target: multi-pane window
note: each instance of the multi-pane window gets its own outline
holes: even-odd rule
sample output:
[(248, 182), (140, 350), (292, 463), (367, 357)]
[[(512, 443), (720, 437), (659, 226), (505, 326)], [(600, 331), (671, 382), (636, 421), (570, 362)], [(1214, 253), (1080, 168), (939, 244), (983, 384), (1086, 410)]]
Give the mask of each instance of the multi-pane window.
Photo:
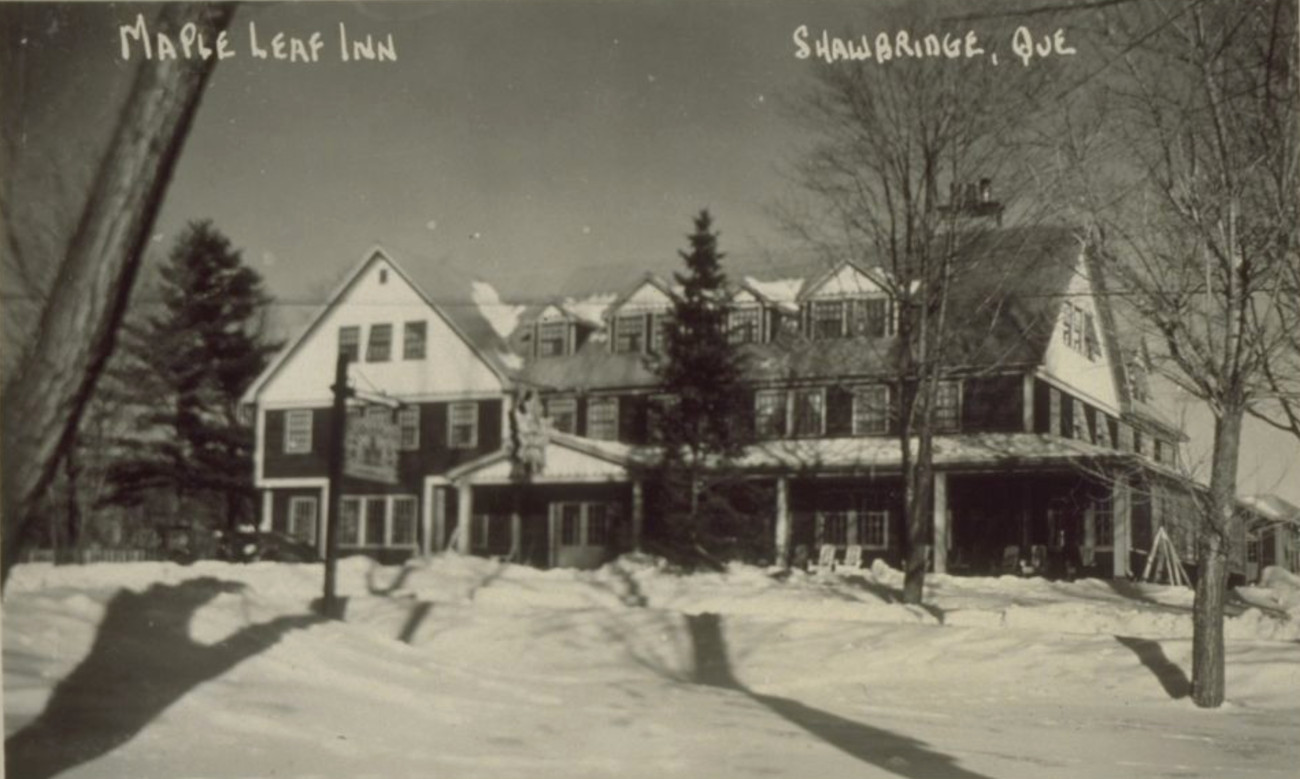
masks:
[(1114, 536), (1112, 503), (1110, 497), (1104, 497), (1093, 500), (1092, 512), (1094, 527), (1094, 547), (1106, 549), (1112, 548)]
[(825, 417), (825, 394), (823, 389), (799, 389), (792, 392), (793, 414), (793, 427), (792, 434), (796, 436), (819, 436), (824, 433)]
[(566, 338), (568, 326), (566, 322), (560, 321), (558, 322), (546, 322), (538, 324), (537, 347), (537, 353), (539, 357), (558, 356), (566, 354)]
[(288, 535), (310, 544), (315, 542), (317, 519), (317, 498), (309, 496), (296, 496), (289, 499)]
[(882, 434), (888, 432), (889, 420), (889, 394), (887, 385), (872, 385), (853, 388), (852, 431), (854, 435)]
[(880, 509), (878, 510), (865, 510), (858, 512), (856, 519), (857, 531), (857, 543), (864, 547), (877, 548), (886, 548), (888, 544), (889, 511)]
[(285, 420), (284, 453), (293, 454), (311, 453), (312, 449), (312, 431), (313, 415), (311, 410), (294, 410), (286, 412)]
[(728, 341), (733, 344), (755, 343), (760, 340), (759, 336), (761, 321), (761, 308), (754, 306), (746, 306), (731, 310), (728, 314)]
[(843, 337), (845, 333), (845, 308), (844, 301), (814, 301), (811, 307), (811, 334), (814, 339), (831, 339)]
[(1084, 355), (1090, 360), (1096, 360), (1100, 355), (1100, 347), (1093, 313), (1074, 303), (1067, 303), (1063, 315), (1063, 339), (1069, 347)]
[(361, 500), (354, 497), (343, 497), (340, 502), (340, 511), (338, 527), (339, 539), (339, 546), (359, 546), (361, 537)]
[(587, 502), (557, 503), (560, 543), (564, 546), (606, 546), (609, 542), (612, 522), (614, 515), (613, 506), (603, 503)]
[(831, 544), (842, 546), (848, 544), (849, 512), (841, 511), (830, 511), (821, 513), (821, 543)]
[(448, 412), (448, 447), (453, 449), (468, 448), (475, 448), (478, 443), (478, 408), (476, 403), (472, 402), (451, 403)]
[(958, 429), (960, 424), (960, 384), (956, 381), (941, 381), (937, 383), (933, 421), (935, 431), (954, 431)]
[(397, 419), (400, 435), (400, 448), (407, 451), (420, 449), (420, 407), (415, 404), (401, 407), (397, 413)]
[(550, 419), (552, 428), (560, 432), (573, 434), (577, 432), (576, 422), (577, 404), (575, 398), (550, 398), (545, 401), (546, 416)]
[(355, 362), (359, 360), (360, 356), (360, 327), (356, 326), (345, 326), (339, 328), (338, 335), (338, 354), (342, 355), (346, 354), (351, 362)]
[(854, 322), (853, 329), (855, 335), (874, 337), (882, 337), (888, 335), (893, 330), (888, 298), (869, 298), (854, 302)]
[(382, 362), (387, 361), (391, 358), (392, 324), (375, 324), (370, 327), (366, 358), (367, 362)]
[(403, 360), (420, 360), (425, 358), (426, 354), (427, 330), (427, 321), (413, 321), (404, 323)]
[(618, 402), (616, 397), (593, 397), (588, 400), (587, 411), (587, 437), (600, 440), (617, 440), (618, 434)]
[(1072, 437), (1077, 440), (1084, 441), (1090, 441), (1092, 436), (1089, 428), (1088, 409), (1084, 403), (1075, 397), (1072, 404), (1073, 408), (1072, 417)]
[(756, 393), (755, 400), (755, 433), (760, 437), (780, 437), (785, 434), (786, 420), (786, 399), (785, 392), (781, 390), (761, 390)]
[(366, 496), (344, 495), (340, 502), (339, 545), (351, 547), (410, 547), (416, 545), (418, 502), (414, 496)]
[(645, 317), (640, 314), (617, 316), (615, 322), (615, 329), (616, 333), (615, 352), (629, 352), (638, 353), (643, 351), (645, 332)]
[(415, 497), (394, 497), (392, 501), (392, 521), (390, 541), (391, 546), (413, 546), (416, 542), (416, 525), (417, 503)]

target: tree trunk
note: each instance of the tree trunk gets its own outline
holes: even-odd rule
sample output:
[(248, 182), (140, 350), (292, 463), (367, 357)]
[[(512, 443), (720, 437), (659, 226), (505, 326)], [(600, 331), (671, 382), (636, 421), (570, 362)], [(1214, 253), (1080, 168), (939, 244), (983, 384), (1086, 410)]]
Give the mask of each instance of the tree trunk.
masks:
[(1209, 505), (1204, 513), (1198, 544), (1198, 571), (1194, 603), (1192, 686), (1192, 698), (1196, 705), (1205, 708), (1214, 708), (1223, 704), (1225, 687), (1224, 637), (1224, 604), (1228, 572), (1228, 557), (1238, 520), (1235, 499), (1240, 440), (1244, 411), (1241, 404), (1225, 403), (1221, 416), (1216, 421), (1213, 449)]
[[(217, 61), (213, 59), (148, 60), (142, 64), (59, 270), (58, 281), (44, 307), (30, 354), (4, 395), (3, 411), (3, 513), (0, 587), (4, 583), (20, 555), (33, 518), (32, 507), (49, 486), (112, 350), (143, 250), (207, 80)], [(211, 38), (230, 24), (234, 3), (167, 5), (151, 29), (176, 38), (184, 24), (195, 23)]]

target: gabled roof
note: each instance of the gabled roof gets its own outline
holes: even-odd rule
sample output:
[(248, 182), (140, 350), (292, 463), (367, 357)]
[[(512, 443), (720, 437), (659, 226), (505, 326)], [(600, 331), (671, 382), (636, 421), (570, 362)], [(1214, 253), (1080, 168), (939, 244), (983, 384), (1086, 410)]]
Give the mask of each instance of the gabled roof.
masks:
[(679, 296), (668, 283), (654, 273), (647, 272), (633, 285), (628, 288), (606, 307), (604, 316), (608, 317), (618, 310), (638, 291), (648, 284), (663, 293), (670, 301), (675, 299)]
[[(1041, 226), (990, 231), (971, 244), (964, 261), (969, 269), (952, 288), (948, 327), (949, 361), (955, 370), (1001, 367), (1032, 367), (1042, 363), (1069, 285), (1077, 270), (1083, 243), (1071, 228)], [(773, 342), (742, 346), (747, 361), (746, 378), (759, 382), (886, 376), (896, 373), (897, 339), (856, 337), (819, 340), (782, 334)], [(519, 373), (520, 379), (542, 388), (579, 391), (621, 388), (649, 388), (658, 384), (652, 356), (610, 352), (606, 341), (593, 340), (571, 355), (530, 360)], [(770, 276), (791, 287), (793, 277), (780, 265), (769, 265)]]
[[(515, 369), (509, 364), (516, 360), (503, 339), (474, 302), (469, 284), (457, 279), (455, 273), (437, 263), (422, 262), (417, 266), (427, 286), (417, 283), (407, 268), (396, 260), (392, 251), (376, 244), (366, 251), (359, 262), (351, 268), (304, 327), (286, 344), (240, 398), (242, 403), (253, 403), (263, 387), (313, 334), (329, 312), (336, 306), (372, 264), (385, 261), (467, 345), (503, 383), (511, 382)], [(439, 290), (438, 303), (426, 292), (426, 288)]]
[(817, 292), (843, 270), (849, 268), (871, 281), (875, 285), (883, 290), (888, 288), (881, 272), (877, 269), (870, 269), (851, 259), (843, 259), (822, 273), (803, 284), (798, 296), (801, 301), (815, 296)]

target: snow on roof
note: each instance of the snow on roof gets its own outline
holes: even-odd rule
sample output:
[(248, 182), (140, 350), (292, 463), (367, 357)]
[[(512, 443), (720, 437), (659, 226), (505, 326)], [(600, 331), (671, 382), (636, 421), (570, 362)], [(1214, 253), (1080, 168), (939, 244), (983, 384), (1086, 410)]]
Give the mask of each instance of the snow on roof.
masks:
[(744, 283), (757, 293), (771, 301), (780, 304), (794, 305), (805, 280), (801, 278), (789, 278), (761, 281), (752, 276), (744, 276)]
[(617, 293), (601, 293), (575, 299), (567, 299), (561, 305), (564, 310), (577, 318), (595, 325), (602, 325), (605, 312), (618, 297)]
[(503, 302), (495, 288), (488, 282), (474, 279), (470, 284), (472, 301), (477, 305), (482, 315), (502, 338), (507, 338), (517, 326), (524, 307)]

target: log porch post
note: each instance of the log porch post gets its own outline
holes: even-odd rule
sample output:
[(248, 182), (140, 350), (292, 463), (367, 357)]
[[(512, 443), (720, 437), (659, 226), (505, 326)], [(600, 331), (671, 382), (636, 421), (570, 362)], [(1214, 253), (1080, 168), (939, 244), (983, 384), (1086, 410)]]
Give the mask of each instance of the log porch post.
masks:
[(936, 471), (933, 475), (933, 573), (946, 573), (946, 568), (949, 545), (949, 539), (947, 473)]
[(457, 486), (458, 504), (457, 503), (458, 515), (457, 551), (461, 554), (468, 555), (471, 549), (472, 517), (472, 486), (466, 482)]
[(790, 564), (790, 548), (792, 533), (788, 496), (788, 479), (783, 476), (776, 479), (776, 506), (775, 543), (777, 563), (781, 568), (788, 568)]

